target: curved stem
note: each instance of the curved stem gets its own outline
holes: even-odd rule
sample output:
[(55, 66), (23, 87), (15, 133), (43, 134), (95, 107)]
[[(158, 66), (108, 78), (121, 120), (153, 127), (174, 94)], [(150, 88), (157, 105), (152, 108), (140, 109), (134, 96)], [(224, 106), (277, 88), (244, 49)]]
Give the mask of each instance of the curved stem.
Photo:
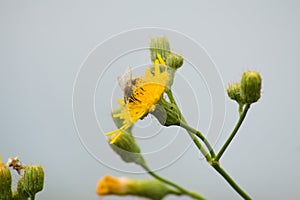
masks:
[[(205, 198), (196, 193), (192, 192), (189, 191), (174, 183), (168, 180), (161, 177), (152, 171), (150, 169), (147, 165), (143, 165), (145, 166), (142, 166), (149, 174), (158, 180), (167, 184), (175, 188), (183, 194), (187, 195), (195, 199), (201, 200), (205, 200)], [(178, 193), (177, 194), (178, 196)]]
[(209, 142), (204, 136), (201, 132), (193, 128), (186, 123), (185, 120), (182, 120), (180, 126), (190, 132), (191, 132), (201, 139), (203, 141), (210, 153), (212, 158), (216, 157), (215, 156), (215, 153)]
[(244, 109), (240, 115), (239, 119), (236, 125), (235, 126), (235, 127), (230, 135), (227, 140), (222, 147), (215, 158), (215, 161), (219, 161), (221, 157), (233, 139), (241, 125), (243, 121), (244, 120), (248, 110), (249, 110), (250, 106), (250, 104), (246, 104)]
[(242, 196), (245, 200), (251, 200), (251, 198), (247, 193), (243, 191), (243, 189), (239, 187), (224, 169), (220, 166), (218, 162), (214, 162), (212, 165), (213, 168), (228, 182), (236, 192)]
[[(205, 157), (208, 162), (210, 162), (212, 156), (214, 159), (215, 155), (214, 151), (211, 147), (209, 143), (206, 139), (202, 134), (200, 131), (198, 134), (196, 130), (196, 133), (190, 130), (186, 129), (188, 133), (197, 147)], [(170, 89), (166, 91), (166, 92), (171, 103), (175, 104), (175, 105), (178, 109), (178, 106), (174, 98), (171, 90)], [(207, 147), (210, 153), (210, 156), (206, 151), (202, 146), (201, 144), (194, 135), (194, 134), (202, 140)], [(182, 114), (181, 115), (181, 125), (184, 124), (187, 126), (188, 126), (187, 123)], [(195, 132), (195, 129), (194, 130)]]
[(196, 136), (190, 131), (187, 131), (190, 136), (197, 147), (201, 152), (206, 159), (208, 163), (209, 162), (211, 161), (211, 157), (207, 151), (206, 152), (205, 148), (203, 148), (201, 144), (198, 140)]
[[(242, 123), (250, 107), (250, 104), (246, 104), (244, 111), (242, 106), (239, 107), (239, 109), (240, 117), (238, 122), (230, 136), (225, 143), (218, 154), (216, 156), (213, 149), (208, 141), (201, 132), (189, 126), (181, 114), (182, 117), (180, 126), (186, 129), (189, 134), (198, 148), (201, 152), (206, 158), (206, 159), (215, 170), (230, 184), (232, 188), (246, 200), (251, 200), (251, 197), (238, 186), (235, 182), (229, 175), (220, 165), (219, 160), (226, 149), (235, 135)], [(166, 92), (169, 98), (171, 103), (173, 103), (178, 107), (174, 98), (171, 90), (169, 90)], [(203, 141), (210, 153), (210, 156), (206, 151), (201, 145), (195, 136), (195, 135), (201, 139)]]

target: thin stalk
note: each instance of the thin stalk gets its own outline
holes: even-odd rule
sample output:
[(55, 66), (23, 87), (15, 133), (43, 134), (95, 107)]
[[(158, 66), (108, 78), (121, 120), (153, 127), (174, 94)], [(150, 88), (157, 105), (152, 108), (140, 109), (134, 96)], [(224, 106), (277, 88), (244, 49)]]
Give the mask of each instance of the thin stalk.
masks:
[(211, 157), (207, 151), (206, 152), (205, 148), (203, 148), (201, 144), (198, 140), (197, 138), (192, 132), (188, 131), (187, 131), (189, 135), (190, 136), (197, 147), (201, 152), (206, 159), (208, 163), (209, 162), (211, 161)]
[(215, 158), (215, 161), (219, 161), (221, 157), (233, 139), (240, 127), (243, 121), (244, 120), (248, 110), (249, 110), (250, 106), (250, 104), (246, 104), (244, 109), (243, 111), (240, 115), (239, 119), (232, 132), (225, 143), (224, 144), (220, 150)]
[(143, 168), (152, 176), (158, 180), (167, 184), (175, 188), (183, 194), (187, 195), (195, 199), (201, 200), (205, 200), (205, 198), (196, 193), (192, 192), (189, 191), (174, 183), (168, 180), (161, 177), (154, 172), (152, 171), (151, 170), (147, 165), (144, 165)]
[(209, 142), (204, 136), (201, 132), (189, 126), (185, 121), (186, 120), (182, 120), (180, 126), (185, 129), (189, 132), (191, 132), (201, 139), (203, 141), (210, 153), (212, 158), (216, 157), (215, 156), (215, 153), (212, 147)]
[[(188, 130), (186, 129), (189, 135), (190, 136), (197, 147), (205, 157), (208, 162), (212, 161), (211, 160), (211, 157), (215, 157), (215, 154), (209, 143), (206, 139), (201, 133), (197, 135), (196, 133), (197, 138), (198, 137), (204, 142), (207, 147), (210, 147), (208, 149), (210, 153), (210, 156), (207, 152), (202, 146), (201, 144), (195, 136), (194, 137), (193, 131)], [(175, 105), (178, 109), (178, 106), (174, 98), (171, 90), (170, 89), (166, 91), (166, 92), (171, 103), (175, 104)], [(182, 114), (181, 115), (181, 124), (187, 124), (185, 119), (184, 118)]]
[(218, 162), (214, 162), (216, 163), (212, 164), (212, 167), (226, 180), (236, 192), (246, 200), (251, 200), (251, 198), (243, 189), (238, 186), (235, 182), (219, 164)]
[(166, 93), (171, 103), (174, 103), (177, 107), (177, 104), (173, 96), (172, 91), (173, 90), (170, 89), (166, 90)]
[[(208, 162), (231, 186), (236, 192), (246, 200), (251, 200), (251, 198), (243, 189), (239, 187), (226, 171), (220, 166), (219, 161), (220, 158), (230, 143), (243, 121), (246, 115), (246, 114), (250, 107), (250, 104), (246, 104), (246, 105), (243, 111), (242, 108), (244, 107), (240, 106), (239, 109), (240, 117), (238, 122), (230, 136), (220, 151), (216, 156), (213, 149), (208, 141), (201, 132), (189, 126), (184, 118), (182, 116), (181, 124), (180, 126), (186, 129), (189, 134), (198, 148), (205, 157)], [(169, 98), (171, 103), (173, 103), (178, 107), (174, 98), (171, 90), (169, 90), (166, 92)], [(208, 149), (211, 155), (211, 158), (206, 151), (201, 145), (195, 136), (195, 135), (201, 139), (204, 143)]]

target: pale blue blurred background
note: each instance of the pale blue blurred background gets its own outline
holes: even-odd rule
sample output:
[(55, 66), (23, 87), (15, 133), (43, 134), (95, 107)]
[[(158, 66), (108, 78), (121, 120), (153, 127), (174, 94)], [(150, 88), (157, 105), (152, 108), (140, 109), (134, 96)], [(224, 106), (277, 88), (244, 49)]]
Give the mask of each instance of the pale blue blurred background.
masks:
[[(238, 80), (243, 71), (251, 69), (259, 71), (263, 77), (263, 91), (261, 100), (253, 106), (238, 135), (222, 159), (222, 164), (240, 185), (255, 199), (300, 199), (300, 156), (300, 129), (297, 123), (300, 117), (298, 105), (300, 98), (299, 92), (300, 40), (300, 4), (297, 0), (281, 1), (157, 1), (132, 1), (0, 1), (0, 85), (1, 89), (0, 110), (0, 151), (5, 161), (9, 157), (19, 155), (25, 164), (37, 163), (42, 164), (46, 171), (46, 181), (44, 191), (38, 195), (37, 199), (49, 200), (56, 199), (100, 199), (95, 193), (95, 187), (99, 178), (106, 174), (135, 177), (137, 176), (116, 171), (99, 164), (83, 147), (75, 130), (72, 115), (72, 93), (74, 80), (81, 64), (91, 50), (98, 44), (112, 35), (132, 28), (153, 26), (173, 29), (188, 35), (203, 45), (216, 64), (225, 84)], [(178, 161), (158, 173), (186, 187), (200, 192), (209, 199), (241, 199), (203, 160), (198, 160), (199, 154), (191, 147)], [(236, 104), (226, 99), (226, 121), (221, 137), (215, 148), (219, 148), (236, 121)], [(108, 149), (100, 154), (116, 156)], [(120, 199), (114, 196), (106, 199)], [(178, 199), (170, 195), (169, 199)], [(184, 196), (179, 199), (190, 199)], [(182, 95), (187, 95), (183, 90)]]

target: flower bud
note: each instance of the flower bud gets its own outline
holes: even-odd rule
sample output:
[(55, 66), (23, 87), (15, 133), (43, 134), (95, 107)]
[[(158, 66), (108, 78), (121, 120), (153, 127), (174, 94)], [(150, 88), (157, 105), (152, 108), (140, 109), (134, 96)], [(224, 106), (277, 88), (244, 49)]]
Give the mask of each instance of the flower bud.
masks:
[(14, 199), (19, 200), (25, 199), (27, 200), (30, 196), (29, 192), (28, 192), (24, 186), (24, 180), (23, 178), (18, 181), (17, 191), (14, 192), (13, 197)]
[(172, 67), (170, 68), (176, 69), (180, 68), (183, 64), (183, 57), (181, 55), (170, 53), (167, 58), (166, 61), (167, 66)]
[(259, 73), (253, 71), (250, 71), (243, 73), (241, 81), (241, 97), (243, 98), (244, 102), (250, 104), (256, 102), (260, 98), (261, 92), (261, 82), (262, 80), (260, 75), (259, 74)]
[[(111, 148), (120, 156), (122, 160), (128, 163), (132, 163), (131, 162), (135, 163), (139, 165), (143, 165), (145, 162), (140, 152), (140, 149), (132, 135), (124, 132), (113, 144), (110, 144)], [(110, 138), (111, 139), (113, 136), (110, 137)]]
[(227, 93), (230, 99), (234, 100), (238, 103), (240, 104), (244, 104), (243, 100), (240, 93), (241, 93), (241, 90), (240, 83), (236, 83), (229, 85), (229, 87), (227, 89)]
[(157, 38), (152, 38), (150, 42), (150, 47), (151, 59), (154, 63), (157, 58), (157, 55), (161, 55), (162, 58), (165, 62), (170, 51), (170, 46), (168, 41), (166, 37), (159, 37)]
[(12, 198), (12, 190), (11, 192), (12, 179), (10, 171), (8, 167), (6, 167), (2, 161), (1, 156), (0, 159), (0, 199), (3, 200), (11, 200)]
[[(113, 140), (115, 136), (114, 134), (110, 135), (109, 139), (110, 147), (120, 156), (122, 160), (128, 163), (132, 163), (131, 162), (135, 163), (139, 165), (144, 165), (145, 161), (141, 154), (140, 148), (136, 142), (135, 139), (131, 133), (132, 126), (130, 128), (123, 132), (116, 141), (111, 144), (111, 140)], [(114, 122), (117, 127), (120, 128), (123, 124), (123, 120), (117, 117), (113, 117)], [(120, 112), (120, 109), (117, 109), (112, 112), (112, 116), (115, 114)]]
[(116, 178), (108, 175), (99, 180), (96, 190), (97, 194), (102, 196), (103, 195), (132, 195), (149, 198), (155, 200), (159, 200), (163, 198), (167, 195), (173, 192), (172, 191), (172, 190), (167, 187), (166, 185), (159, 181), (155, 179), (143, 180), (131, 179), (123, 177), (124, 178)]
[(43, 166), (38, 166), (32, 165), (28, 166), (25, 166), (24, 171), (24, 176), (19, 181), (18, 188), (20, 183), (20, 191), (23, 185), (23, 191), (25, 191), (30, 197), (34, 197), (36, 194), (37, 193), (43, 189), (44, 183), (44, 171), (42, 167)]

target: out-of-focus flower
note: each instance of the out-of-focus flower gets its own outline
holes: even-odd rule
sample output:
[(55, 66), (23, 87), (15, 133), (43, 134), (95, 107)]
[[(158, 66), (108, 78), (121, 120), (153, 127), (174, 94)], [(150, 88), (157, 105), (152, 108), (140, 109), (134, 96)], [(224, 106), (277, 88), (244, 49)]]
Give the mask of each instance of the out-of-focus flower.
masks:
[(165, 196), (174, 192), (164, 184), (161, 182), (155, 179), (143, 180), (131, 179), (123, 177), (122, 178), (118, 178), (107, 175), (100, 179), (97, 185), (96, 189), (96, 193), (101, 196), (106, 195), (132, 195), (150, 198), (154, 200), (159, 200), (165, 197)]
[(44, 171), (42, 166), (33, 165), (29, 165), (24, 167), (24, 173), (23, 177), (19, 180), (18, 189), (21, 193), (27, 193), (29, 197), (33, 198), (34, 196), (35, 198), (36, 193), (40, 192), (43, 188), (44, 184)]
[(0, 156), (0, 199), (6, 200), (10, 200), (12, 197), (12, 193), (11, 189), (12, 179), (11, 174), (9, 168), (5, 166), (5, 165), (2, 161), (1, 154)]

